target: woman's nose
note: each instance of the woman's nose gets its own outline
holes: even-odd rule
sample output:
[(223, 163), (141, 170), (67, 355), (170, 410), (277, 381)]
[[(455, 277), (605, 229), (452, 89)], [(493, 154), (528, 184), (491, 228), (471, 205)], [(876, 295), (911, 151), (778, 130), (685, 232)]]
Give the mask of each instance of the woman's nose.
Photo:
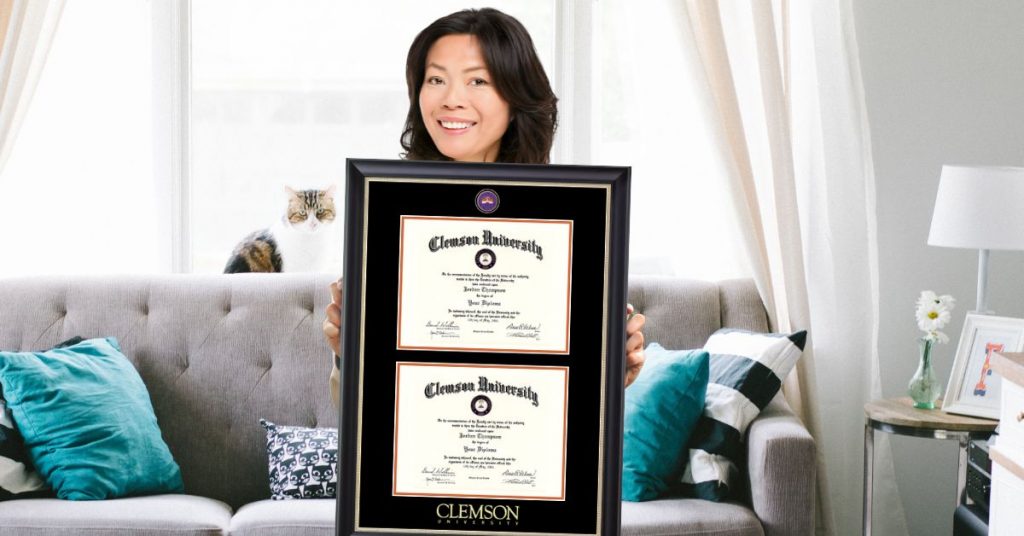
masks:
[(449, 85), (445, 93), (443, 101), (443, 107), (450, 109), (455, 109), (464, 107), (464, 96), (462, 88), (458, 87), (458, 85)]

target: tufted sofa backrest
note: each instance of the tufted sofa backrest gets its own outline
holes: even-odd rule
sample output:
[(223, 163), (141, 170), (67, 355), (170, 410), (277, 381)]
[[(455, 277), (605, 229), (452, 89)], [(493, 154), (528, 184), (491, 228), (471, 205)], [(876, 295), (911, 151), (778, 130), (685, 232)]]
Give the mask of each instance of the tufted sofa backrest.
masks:
[(164, 276), (0, 279), (0, 348), (7, 350), (43, 350), (72, 337), (116, 337), (147, 386), (163, 436), (182, 471), (186, 493), (219, 499), (234, 507), (269, 497), (265, 434), (258, 421), (261, 417), (280, 424), (337, 427), (337, 414), (329, 398), (330, 351), (320, 332), (332, 278), (325, 274), (242, 274), (227, 276), (172, 275)]
[(647, 317), (644, 332), (646, 344), (656, 342), (668, 349), (690, 349), (702, 347), (711, 334), (722, 327), (742, 329), (758, 332), (767, 332), (769, 327), (767, 313), (752, 279), (738, 279), (713, 282), (654, 276), (633, 276), (629, 282), (629, 302)]
[[(235, 275), (189, 275), (0, 279), (0, 350), (44, 350), (72, 337), (116, 337), (146, 384), (166, 442), (181, 467), (187, 493), (221, 500), (235, 508), (269, 496), (264, 433), (259, 418), (287, 425), (336, 427), (337, 415), (329, 396), (330, 352), (320, 332), (332, 277), (327, 274), (243, 274)], [(752, 280), (739, 280), (717, 283), (653, 277), (635, 277), (630, 280), (629, 300), (648, 317), (645, 338), (671, 349), (699, 348), (715, 329), (725, 326), (767, 331), (767, 317)]]

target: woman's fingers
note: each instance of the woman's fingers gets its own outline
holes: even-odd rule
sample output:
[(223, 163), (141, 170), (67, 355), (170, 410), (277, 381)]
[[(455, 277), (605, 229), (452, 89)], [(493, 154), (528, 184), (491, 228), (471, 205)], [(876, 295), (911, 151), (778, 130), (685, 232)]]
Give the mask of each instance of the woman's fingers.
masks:
[(626, 335), (631, 339), (635, 334), (640, 334), (641, 346), (643, 341), (642, 329), (646, 321), (645, 315), (638, 313), (632, 316), (627, 322), (626, 327)]
[(342, 302), (342, 297), (341, 280), (330, 283), (330, 288), (332, 296), (332, 303), (341, 304)]
[(342, 317), (341, 307), (342, 299), (341, 278), (340, 280), (330, 283), (330, 289), (332, 297), (332, 302), (326, 307), (326, 317), (323, 323), (322, 330), (329, 344), (335, 355), (340, 355), (340, 329)]
[(630, 315), (626, 325), (627, 342), (626, 340), (626, 374), (624, 384), (627, 388), (634, 381), (639, 374), (643, 366), (645, 360), (644, 351), (644, 335), (642, 329), (646, 321), (645, 315), (638, 313), (634, 314), (634, 310), (632, 306), (628, 304), (626, 313)]
[(642, 351), (644, 347), (644, 336), (642, 332), (636, 332), (627, 339), (626, 347), (627, 359), (628, 355), (637, 351)]
[(331, 322), (329, 318), (324, 320), (322, 327), (323, 332), (329, 344), (335, 355), (340, 355), (340, 330), (339, 326)]

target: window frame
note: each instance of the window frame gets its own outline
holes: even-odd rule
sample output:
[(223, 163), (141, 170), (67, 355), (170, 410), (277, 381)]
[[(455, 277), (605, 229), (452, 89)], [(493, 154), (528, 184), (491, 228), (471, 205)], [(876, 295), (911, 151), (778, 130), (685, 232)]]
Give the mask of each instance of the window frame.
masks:
[[(167, 252), (160, 263), (174, 273), (189, 273), (193, 271), (191, 215), (192, 148), (191, 131), (191, 0), (176, 0), (168, 2), (152, 2), (153, 41), (154, 143), (154, 178), (160, 197), (160, 241), (169, 246), (162, 250)], [(591, 74), (593, 70), (593, 4), (597, 1), (551, 0), (555, 6), (555, 72), (550, 74), (556, 95), (560, 96), (559, 124), (552, 153), (552, 161), (558, 163), (589, 164), (591, 156), (591, 121), (594, 101), (591, 95)]]
[(166, 244), (161, 264), (172, 273), (191, 273), (192, 267), (190, 211), (191, 171), (191, 46), (191, 0), (152, 2), (153, 68), (153, 139), (155, 191), (160, 192), (159, 219), (160, 241)]

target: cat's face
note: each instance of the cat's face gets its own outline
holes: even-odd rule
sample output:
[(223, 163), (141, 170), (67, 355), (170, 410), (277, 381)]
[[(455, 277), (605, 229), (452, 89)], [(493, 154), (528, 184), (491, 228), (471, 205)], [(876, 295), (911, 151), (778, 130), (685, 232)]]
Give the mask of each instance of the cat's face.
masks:
[(313, 233), (333, 223), (336, 215), (334, 199), (335, 186), (331, 186), (325, 190), (295, 190), (286, 186), (286, 191), (288, 195), (288, 203), (284, 221), (293, 229), (302, 232)]

